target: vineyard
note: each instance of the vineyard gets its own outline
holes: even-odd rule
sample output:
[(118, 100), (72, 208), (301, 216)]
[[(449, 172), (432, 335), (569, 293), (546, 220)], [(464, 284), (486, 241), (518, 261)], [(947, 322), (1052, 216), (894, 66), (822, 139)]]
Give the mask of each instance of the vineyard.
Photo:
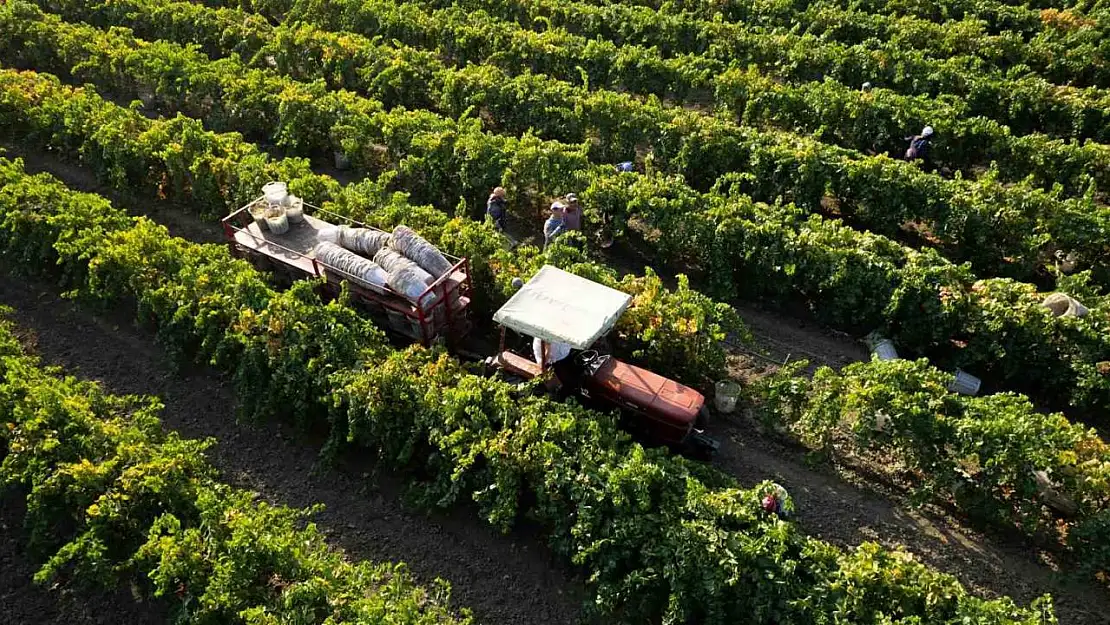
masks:
[[(31, 606), (71, 592), (85, 605), (136, 603), (135, 623), (648, 623), (1103, 624), (1110, 611), (1110, 248), (1110, 50), (1100, 36), (1110, 14), (1099, 2), (969, 0), (817, 2), (601, 0), (11, 0), (0, 4), (0, 450), (0, 558), (22, 577), (0, 589), (20, 622), (116, 622), (114, 613), (52, 614)], [(484, 370), (472, 352), (491, 357), (497, 338), (493, 315), (548, 264), (631, 296), (605, 343), (612, 355), (704, 393), (708, 407), (724, 379), (742, 388), (736, 411), (710, 410), (701, 427), (721, 444), (714, 459), (692, 459), (629, 431), (626, 415)], [(367, 314), (349, 282), (332, 298), (322, 279), (289, 281), (225, 241), (225, 216), (256, 200), (271, 180), (327, 213), (391, 232), (404, 223), (448, 256), (467, 259), (473, 322), (464, 350), (451, 341), (419, 346)], [(544, 244), (547, 206), (572, 192), (582, 201), (584, 228)], [(486, 200), (496, 186), (509, 198), (505, 231), (487, 215)], [(928, 125), (934, 132), (926, 158), (904, 159), (907, 141)], [(764, 505), (779, 484), (788, 487), (787, 515)], [(1053, 293), (1072, 297), (1067, 314), (1046, 305)], [(881, 337), (900, 357), (866, 352)], [(983, 384), (957, 393), (970, 374)]]

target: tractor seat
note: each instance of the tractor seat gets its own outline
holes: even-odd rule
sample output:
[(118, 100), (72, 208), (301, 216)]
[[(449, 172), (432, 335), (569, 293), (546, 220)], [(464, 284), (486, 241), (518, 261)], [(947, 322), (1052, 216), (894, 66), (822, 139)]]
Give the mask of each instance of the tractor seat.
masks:
[(495, 364), (499, 367), (509, 372), (527, 379), (531, 379), (539, 376), (542, 372), (540, 365), (533, 360), (525, 358), (505, 349), (495, 359)]

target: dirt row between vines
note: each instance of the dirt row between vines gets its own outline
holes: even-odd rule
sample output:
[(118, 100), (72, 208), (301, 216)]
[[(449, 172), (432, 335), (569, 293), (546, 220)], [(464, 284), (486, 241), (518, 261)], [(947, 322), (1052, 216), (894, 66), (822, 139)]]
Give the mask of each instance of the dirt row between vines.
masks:
[(132, 600), (126, 588), (110, 592), (71, 587), (64, 583), (55, 583), (48, 587), (31, 582), (38, 567), (26, 550), (27, 536), (22, 524), (26, 507), (23, 493), (12, 491), (0, 494), (0, 625), (117, 625), (124, 623), (131, 625), (159, 625), (169, 621), (169, 607), (160, 602), (139, 603)]
[[(847, 469), (809, 463), (803, 451), (760, 432), (745, 419), (738, 417), (715, 422), (710, 433), (723, 442), (716, 464), (747, 486), (769, 478), (782, 484), (794, 495), (800, 526), (813, 536), (847, 547), (869, 540), (891, 547), (903, 546), (929, 565), (952, 574), (979, 593), (988, 596), (1007, 595), (1024, 604), (1046, 591), (1054, 594), (1061, 623), (1103, 623), (1110, 610), (1110, 596), (1093, 584), (1071, 580), (1059, 574), (1035, 550), (1002, 538), (985, 536), (967, 529), (942, 512), (911, 507), (900, 493), (880, 486)], [(738, 309), (755, 336), (754, 344), (735, 354), (735, 365), (741, 375), (757, 375), (764, 364), (802, 357), (837, 368), (867, 355), (855, 341), (806, 321), (743, 306)], [(120, 341), (152, 359), (153, 341), (127, 322), (118, 322), (108, 332), (101, 321), (93, 324), (108, 334), (92, 355), (76, 347), (66, 348), (52, 337), (74, 332), (56, 326), (89, 326), (89, 314), (68, 304), (51, 303), (50, 289), (38, 289), (38, 296), (29, 300), (5, 286), (0, 301), (18, 308), (20, 321), (38, 332), (40, 352), (61, 364), (87, 367), (88, 373), (112, 385), (120, 374), (95, 356)], [(103, 194), (124, 208), (141, 213), (167, 226), (175, 235), (201, 242), (223, 242), (219, 227), (170, 206), (128, 198), (98, 183), (89, 171), (46, 154), (8, 150), (26, 158), (29, 171), (49, 171), (74, 188)], [(120, 380), (130, 392), (159, 394), (191, 384), (187, 381), (175, 381), (171, 372), (166, 380), (148, 382), (144, 391), (132, 376)], [(459, 604), (481, 608), (449, 573), (432, 569), (429, 575), (442, 574), (454, 583)], [(242, 467), (249, 475), (268, 476), (260, 467), (274, 464), (287, 450), (273, 450), (263, 465)], [(196, 418), (188, 427), (199, 428), (194, 436), (212, 435), (223, 443), (222, 428), (240, 429), (232, 423), (222, 423), (216, 433), (206, 433)], [(222, 390), (224, 398), (214, 419), (230, 421), (229, 392)], [(313, 464), (315, 450), (298, 447), (289, 453), (307, 456), (296, 463)], [(473, 511), (464, 511), (450, 516), (465, 524), (459, 515), (474, 517)], [(55, 308), (68, 311), (65, 318), (49, 312)], [(563, 574), (553, 565), (545, 574), (556, 576)], [(294, 445), (291, 437), (280, 439), (287, 445)], [(266, 487), (246, 484), (268, 494)], [(765, 354), (753, 359), (751, 350)]]

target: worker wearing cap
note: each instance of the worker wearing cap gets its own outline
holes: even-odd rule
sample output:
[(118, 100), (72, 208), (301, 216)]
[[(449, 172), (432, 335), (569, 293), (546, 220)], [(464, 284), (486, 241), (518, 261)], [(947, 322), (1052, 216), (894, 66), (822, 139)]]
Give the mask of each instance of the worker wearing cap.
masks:
[(581, 221), (582, 223), (581, 211), (576, 193), (569, 193), (564, 198), (565, 202), (564, 221), (566, 230), (581, 230)]
[(910, 144), (905, 154), (905, 158), (910, 161), (917, 160), (928, 162), (928, 157), (931, 138), (934, 132), (932, 126), (925, 126), (920, 134), (910, 138)]
[(550, 206), (551, 216), (545, 221), (544, 228), (544, 246), (545, 250), (559, 235), (566, 231), (565, 214), (565, 205), (561, 202), (557, 201)]

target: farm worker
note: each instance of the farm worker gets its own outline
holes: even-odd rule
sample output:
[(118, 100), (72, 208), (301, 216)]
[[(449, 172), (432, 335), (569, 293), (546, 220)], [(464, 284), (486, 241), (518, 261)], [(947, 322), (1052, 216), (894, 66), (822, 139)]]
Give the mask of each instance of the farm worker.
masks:
[(914, 160), (919, 159), (927, 162), (931, 138), (934, 132), (932, 126), (925, 126), (920, 134), (910, 138), (910, 144), (905, 154), (906, 160)]
[[(575, 368), (573, 364), (573, 359), (568, 358), (573, 350), (569, 344), (557, 342), (546, 342), (546, 367), (553, 371), (554, 376), (546, 381), (546, 385), (549, 390), (556, 391), (566, 391), (568, 384), (573, 384)], [(544, 365), (544, 352), (545, 342), (536, 337), (533, 342), (533, 351), (535, 359), (538, 364)]]
[(564, 221), (566, 230), (581, 230), (581, 211), (576, 194), (572, 193), (568, 193), (565, 197), (566, 206), (564, 214)]
[(560, 235), (566, 230), (566, 226), (564, 218), (565, 214), (565, 207), (563, 203), (557, 201), (551, 205), (551, 215), (546, 221), (544, 225), (544, 247), (545, 249)]
[(761, 501), (761, 506), (766, 512), (775, 514), (780, 518), (785, 520), (792, 516), (793, 510), (793, 504), (785, 488), (777, 484), (772, 484), (770, 490), (766, 491)]
[(504, 232), (507, 213), (506, 190), (502, 187), (495, 187), (488, 199), (486, 212), (492, 219), (496, 229), (501, 232)]
[(623, 172), (625, 173), (634, 171), (634, 162), (629, 161), (619, 163), (616, 167), (618, 172)]

